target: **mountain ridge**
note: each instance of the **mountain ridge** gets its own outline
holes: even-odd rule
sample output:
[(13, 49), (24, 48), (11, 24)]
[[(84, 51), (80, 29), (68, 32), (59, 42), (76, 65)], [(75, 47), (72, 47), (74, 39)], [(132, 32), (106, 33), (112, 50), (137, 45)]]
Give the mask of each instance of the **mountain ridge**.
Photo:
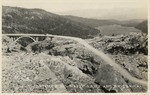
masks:
[(70, 20), (59, 15), (48, 12), (42, 9), (26, 9), (26, 8), (2, 6), (2, 13), (3, 11), (2, 18), (2, 23), (3, 21), (2, 30), (3, 30), (2, 33), (33, 33), (33, 34), (37, 33), (42, 34), (52, 34), (61, 35), (78, 37), (83, 38), (88, 38), (89, 36), (91, 37), (99, 33), (99, 30), (96, 29), (78, 22)]
[(145, 20), (143, 19), (136, 19), (126, 20), (122, 21), (114, 19), (101, 19), (87, 18), (75, 16), (70, 15), (66, 15), (63, 17), (70, 19), (70, 20), (79, 22), (92, 27), (96, 27), (106, 25), (111, 25), (115, 24), (129, 27), (134, 27), (143, 21)]
[(58, 14), (65, 15), (71, 15), (76, 16), (89, 18), (100, 19), (113, 19), (122, 20), (137, 19), (147, 19), (147, 9), (143, 8), (135, 8), (124, 7), (120, 8), (111, 8), (95, 9), (89, 9), (73, 10), (67, 11), (57, 12)]

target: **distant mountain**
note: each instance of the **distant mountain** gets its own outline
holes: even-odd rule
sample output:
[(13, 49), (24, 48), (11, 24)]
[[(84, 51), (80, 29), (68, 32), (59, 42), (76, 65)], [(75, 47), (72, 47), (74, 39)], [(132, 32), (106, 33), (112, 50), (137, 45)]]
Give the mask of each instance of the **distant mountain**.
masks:
[(59, 12), (57, 12), (58, 14), (63, 15), (70, 15), (74, 16), (83, 17), (97, 19), (111, 19), (122, 20), (137, 19), (147, 19), (147, 9), (143, 8), (133, 8), (125, 7), (127, 8), (122, 7), (124, 8), (108, 8), (104, 9), (106, 8), (100, 9), (90, 9), (74, 10)]
[(97, 26), (108, 25), (117, 24), (120, 22), (116, 20), (102, 20), (96, 19), (86, 18), (74, 16), (64, 16), (64, 17), (69, 19), (73, 21), (74, 21), (85, 24), (86, 25), (93, 27), (99, 27)]
[(136, 26), (134, 27), (140, 30), (145, 33), (148, 33), (148, 21), (146, 20), (142, 22)]
[(98, 19), (86, 18), (74, 16), (66, 16), (68, 15), (64, 16), (64, 17), (73, 21), (75, 21), (89, 26), (93, 27), (97, 27), (107, 25), (115, 25), (113, 24), (120, 25), (130, 27), (135, 27), (136, 26), (144, 20), (142, 19), (138, 19), (126, 20), (122, 21), (110, 19), (104, 20), (106, 19), (102, 20), (104, 19)]
[(63, 35), (68, 36), (72, 36), (76, 37), (87, 38), (87, 37), (96, 35), (100, 31), (91, 27), (75, 21), (73, 21), (69, 19), (65, 18), (62, 16), (51, 13), (41, 9), (28, 9), (16, 7), (12, 7), (4, 6), (2, 8), (2, 33), (31, 33), (48, 34)]

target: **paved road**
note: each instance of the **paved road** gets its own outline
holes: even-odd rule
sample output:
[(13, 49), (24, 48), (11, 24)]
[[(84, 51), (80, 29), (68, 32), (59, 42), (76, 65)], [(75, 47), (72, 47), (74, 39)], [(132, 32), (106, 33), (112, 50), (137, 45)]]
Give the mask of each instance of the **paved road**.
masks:
[[(83, 45), (88, 49), (94, 53), (98, 56), (102, 58), (106, 63), (114, 67), (114, 69), (118, 71), (119, 73), (130, 81), (141, 85), (147, 86), (148, 84), (148, 82), (143, 80), (138, 79), (134, 77), (128, 72), (119, 65), (107, 55), (103, 53), (103, 51), (98, 50), (93, 47), (90, 45), (84, 40), (80, 38), (65, 36), (51, 35), (44, 35), (46, 36), (50, 36), (62, 38), (75, 40), (76, 41)], [(40, 34), (39, 34), (36, 36), (45, 36)], [(33, 34), (34, 36), (37, 34)], [(32, 36), (32, 34), (29, 35)], [(25, 35), (27, 34), (22, 34)], [(20, 33), (19, 35), (21, 35)]]

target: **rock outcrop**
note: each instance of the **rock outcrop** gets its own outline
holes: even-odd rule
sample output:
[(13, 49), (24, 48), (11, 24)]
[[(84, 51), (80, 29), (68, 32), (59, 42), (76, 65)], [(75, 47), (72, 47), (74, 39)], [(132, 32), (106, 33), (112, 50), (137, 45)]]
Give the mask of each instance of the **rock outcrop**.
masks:
[[(16, 93), (14, 92), (21, 93), (25, 92), (30, 93), (30, 92), (37, 93), (63, 92), (65, 93), (67, 92), (76, 93), (76, 92), (80, 93), (91, 92), (96, 93), (100, 92), (104, 93), (115, 92), (133, 92), (138, 90), (132, 87), (135, 84), (127, 82), (128, 80), (123, 78), (118, 71), (115, 70), (112, 66), (108, 65), (100, 58), (86, 48), (82, 45), (74, 41), (60, 38), (53, 38), (53, 40), (46, 40), (39, 42), (35, 42), (25, 47), (26, 51), (22, 51), (19, 47), (17, 52), (11, 51), (10, 53), (3, 51), (2, 77), (2, 92), (9, 93)], [(135, 64), (125, 64), (125, 62), (123, 66), (123, 59), (121, 60), (116, 60), (117, 63), (121, 65), (126, 69), (129, 68), (129, 72), (139, 78), (137, 74), (142, 74), (133, 70), (142, 70), (143, 73), (146, 67), (147, 69), (147, 63), (141, 64), (141, 62)], [(140, 87), (139, 93), (146, 90), (146, 88)], [(3, 46), (4, 45), (8, 46), (9, 40), (3, 42)], [(118, 57), (110, 56), (114, 59)], [(137, 61), (133, 60), (133, 63)], [(130, 67), (136, 67), (132, 69)], [(144, 58), (142, 62), (145, 60)], [(124, 86), (126, 87), (119, 87)], [(143, 75), (141, 76), (147, 76)]]
[[(138, 53), (142, 53), (146, 55), (148, 54), (148, 38), (146, 34), (138, 33), (128, 33), (130, 34), (115, 36), (103, 36), (102, 38), (96, 37), (98, 38), (93, 39), (91, 44), (95, 47), (97, 48), (104, 49), (104, 51), (105, 51), (112, 54), (113, 53), (117, 54), (118, 53), (127, 54), (125, 55), (130, 54), (134, 54), (138, 52)], [(95, 41), (97, 42), (94, 42)]]

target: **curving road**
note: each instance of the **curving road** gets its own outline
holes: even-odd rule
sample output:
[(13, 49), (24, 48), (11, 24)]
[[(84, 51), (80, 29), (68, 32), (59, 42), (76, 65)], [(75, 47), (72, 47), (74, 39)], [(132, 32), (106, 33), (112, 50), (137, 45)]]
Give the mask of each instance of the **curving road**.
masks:
[[(98, 56), (102, 58), (106, 63), (114, 67), (115, 69), (116, 70), (123, 76), (129, 80), (130, 81), (141, 85), (146, 86), (148, 85), (148, 82), (143, 80), (138, 79), (134, 77), (128, 72), (119, 65), (107, 55), (103, 53), (103, 51), (98, 50), (93, 47), (90, 45), (84, 40), (80, 38), (65, 36), (51, 35), (36, 34), (8, 34), (8, 35), (12, 35), (16, 36), (14, 35), (18, 36), (16, 35), (24, 36), (22, 35), (35, 36), (45, 36), (56, 37), (68, 39), (74, 40), (85, 46), (85, 47), (94, 53)], [(4, 35), (8, 36), (7, 35), (7, 34), (3, 34)]]
[(115, 69), (116, 70), (123, 76), (129, 80), (130, 81), (141, 85), (146, 86), (148, 85), (147, 81), (141, 80), (134, 77), (127, 71), (121, 67), (121, 66), (116, 63), (115, 62), (115, 61), (111, 59), (108, 55), (104, 54), (103, 51), (98, 50), (93, 47), (86, 42), (86, 41), (80, 38), (73, 37), (63, 36), (59, 36), (53, 35), (54, 37), (58, 37), (62, 38), (71, 39), (76, 41), (83, 45), (88, 49), (94, 53), (98, 56), (102, 58), (106, 63), (114, 67)]

